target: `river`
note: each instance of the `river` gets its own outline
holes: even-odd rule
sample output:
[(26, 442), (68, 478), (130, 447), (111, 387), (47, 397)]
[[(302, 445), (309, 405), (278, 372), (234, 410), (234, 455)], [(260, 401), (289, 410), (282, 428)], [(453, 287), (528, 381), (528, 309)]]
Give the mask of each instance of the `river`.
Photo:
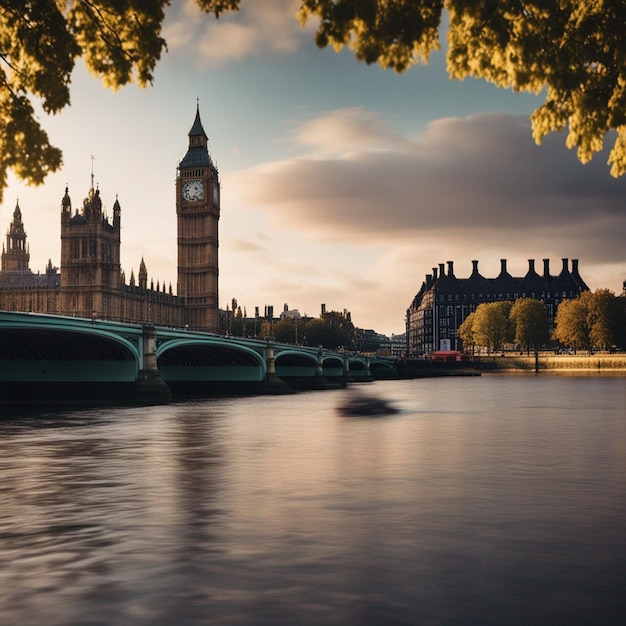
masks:
[(156, 407), (47, 412), (0, 420), (0, 624), (39, 626), (179, 625), (432, 624), (626, 624), (626, 378), (616, 376), (486, 375), (479, 377), (377, 382), (360, 388), (394, 402), (400, 413), (380, 418), (343, 417), (334, 410), (349, 390), (301, 393), (288, 396), (200, 400)]

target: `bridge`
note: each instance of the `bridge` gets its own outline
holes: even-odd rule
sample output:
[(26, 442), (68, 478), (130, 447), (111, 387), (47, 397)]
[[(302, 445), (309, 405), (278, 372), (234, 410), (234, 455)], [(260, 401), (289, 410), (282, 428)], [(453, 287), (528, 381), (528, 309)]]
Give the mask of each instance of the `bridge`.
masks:
[(273, 342), (273, 338), (259, 339), (231, 337), (176, 328), (156, 327), (150, 324), (129, 324), (90, 319), (28, 313), (0, 311), (0, 405), (31, 403), (124, 403), (157, 404), (169, 402), (173, 397), (284, 393), (300, 389), (326, 389), (344, 386), (349, 382), (367, 382), (377, 378), (396, 378), (397, 372), (391, 359), (371, 358), (367, 355)]

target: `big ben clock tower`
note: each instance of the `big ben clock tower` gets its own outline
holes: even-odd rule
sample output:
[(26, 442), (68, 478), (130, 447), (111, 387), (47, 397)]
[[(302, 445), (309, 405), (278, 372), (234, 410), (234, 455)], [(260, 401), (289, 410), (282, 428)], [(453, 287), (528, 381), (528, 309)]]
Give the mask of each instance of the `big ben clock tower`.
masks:
[(202, 125), (198, 106), (193, 125), (188, 134), (189, 142), (187, 153), (178, 166), (176, 185), (177, 237), (178, 255), (178, 296), (184, 299), (186, 314), (186, 323), (191, 329), (205, 331), (218, 331), (218, 224), (220, 213), (220, 189), (218, 171), (208, 154), (208, 139)]

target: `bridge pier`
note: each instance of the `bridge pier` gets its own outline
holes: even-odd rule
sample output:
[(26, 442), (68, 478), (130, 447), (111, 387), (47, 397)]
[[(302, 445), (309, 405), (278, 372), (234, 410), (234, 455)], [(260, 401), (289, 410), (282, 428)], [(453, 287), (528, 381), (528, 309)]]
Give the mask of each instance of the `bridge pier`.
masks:
[(266, 340), (265, 356), (266, 360), (266, 372), (265, 379), (263, 383), (263, 392), (267, 394), (283, 394), (292, 393), (293, 390), (287, 383), (277, 376), (276, 372), (273, 337), (267, 337)]
[(156, 351), (156, 334), (154, 325), (150, 324), (144, 324), (142, 328), (142, 335), (140, 341), (140, 357), (138, 377), (135, 385), (133, 402), (148, 405), (166, 404), (170, 402), (172, 397), (171, 390), (162, 378), (157, 368)]
[(371, 374), (370, 362), (370, 358), (368, 355), (365, 360), (366, 379), (371, 382), (372, 380), (373, 382), (373, 378)]
[(350, 374), (349, 364), (349, 360), (348, 356), (344, 351), (343, 356), (343, 374), (342, 372), (343, 383), (346, 384), (353, 381), (353, 379)]

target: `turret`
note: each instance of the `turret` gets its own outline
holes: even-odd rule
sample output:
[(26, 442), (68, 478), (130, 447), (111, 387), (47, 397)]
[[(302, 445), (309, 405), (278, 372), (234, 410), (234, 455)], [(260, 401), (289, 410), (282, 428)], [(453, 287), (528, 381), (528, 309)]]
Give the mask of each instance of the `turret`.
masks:
[(119, 203), (118, 197), (116, 194), (116, 198), (113, 207), (113, 224), (114, 228), (119, 229), (121, 225), (121, 207)]
[(144, 259), (142, 257), (139, 269), (138, 276), (138, 286), (143, 289), (147, 289), (148, 283), (148, 277), (146, 265)]
[(71, 200), (69, 195), (68, 186), (66, 185), (65, 189), (65, 193), (63, 197), (61, 202), (62, 212), (63, 214), (67, 213), (71, 215), (71, 208), (72, 210)]
[(29, 261), (30, 257), (26, 240), (27, 236), (25, 231), (19, 202), (16, 202), (16, 206), (13, 215), (13, 219), (7, 231), (6, 238), (6, 250), (3, 244), (1, 268), (4, 271), (29, 272)]

